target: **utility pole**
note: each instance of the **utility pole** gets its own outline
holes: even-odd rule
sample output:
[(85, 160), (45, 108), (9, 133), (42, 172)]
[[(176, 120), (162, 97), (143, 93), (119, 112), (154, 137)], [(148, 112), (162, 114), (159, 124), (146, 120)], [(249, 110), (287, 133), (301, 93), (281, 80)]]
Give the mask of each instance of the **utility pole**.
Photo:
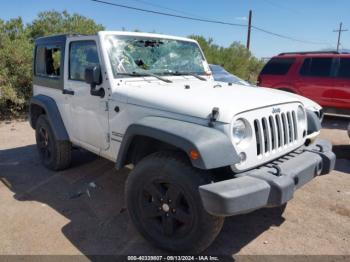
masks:
[(250, 41), (251, 35), (252, 17), (252, 10), (249, 10), (248, 26), (247, 41), (246, 47), (249, 51), (250, 47)]
[(340, 41), (341, 37), (341, 33), (349, 30), (345, 29), (342, 29), (342, 21), (340, 24), (339, 30), (333, 30), (333, 32), (338, 32), (338, 36), (337, 47), (337, 52), (339, 51), (340, 43), (341, 43)]

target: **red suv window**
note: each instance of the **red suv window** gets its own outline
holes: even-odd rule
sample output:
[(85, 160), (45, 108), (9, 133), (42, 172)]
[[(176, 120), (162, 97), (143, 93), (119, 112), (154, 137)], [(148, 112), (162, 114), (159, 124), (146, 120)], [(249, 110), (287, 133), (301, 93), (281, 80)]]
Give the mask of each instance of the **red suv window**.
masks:
[(283, 75), (287, 74), (292, 64), (294, 63), (295, 59), (296, 58), (272, 58), (264, 67), (260, 74), (262, 74), (268, 75), (266, 74), (273, 75)]
[(331, 58), (306, 58), (304, 61), (300, 71), (300, 74), (304, 76), (328, 77), (331, 73), (332, 63), (333, 59)]
[(340, 58), (340, 62), (339, 67), (338, 74), (337, 76), (341, 78), (350, 78), (350, 58)]

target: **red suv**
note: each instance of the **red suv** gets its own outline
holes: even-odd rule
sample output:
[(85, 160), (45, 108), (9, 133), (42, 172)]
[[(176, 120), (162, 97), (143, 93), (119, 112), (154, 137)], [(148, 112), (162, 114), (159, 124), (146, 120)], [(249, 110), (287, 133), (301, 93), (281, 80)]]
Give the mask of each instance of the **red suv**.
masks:
[(259, 76), (258, 81), (259, 86), (269, 87), (296, 93), (311, 99), (323, 106), (326, 113), (334, 113), (350, 116), (350, 53), (328, 52), (297, 52), (295, 53), (282, 53), (272, 58), (264, 67)]

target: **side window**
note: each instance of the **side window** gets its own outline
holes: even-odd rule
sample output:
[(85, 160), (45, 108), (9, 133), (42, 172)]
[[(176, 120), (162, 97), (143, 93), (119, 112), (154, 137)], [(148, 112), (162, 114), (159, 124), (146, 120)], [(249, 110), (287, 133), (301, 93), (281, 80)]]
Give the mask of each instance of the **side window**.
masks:
[(309, 73), (309, 70), (311, 62), (311, 58), (308, 58), (304, 59), (304, 60), (300, 70), (300, 74), (305, 76), (306, 75)]
[(261, 74), (274, 75), (283, 75), (287, 74), (290, 68), (294, 62), (296, 60), (293, 58), (272, 58), (265, 66), (262, 71)]
[(36, 50), (35, 65), (35, 75), (37, 76), (54, 77), (60, 77), (61, 50), (60, 47), (54, 46), (37, 46)]
[(332, 61), (334, 60), (331, 58), (309, 58), (305, 59), (300, 71), (300, 74), (306, 76), (327, 77), (331, 75)]
[(339, 68), (337, 76), (341, 78), (350, 78), (350, 58), (340, 58), (340, 61)]
[(70, 43), (69, 64), (69, 79), (73, 80), (84, 81), (85, 79), (85, 69), (91, 66), (98, 65), (99, 61), (97, 49), (95, 41), (78, 41)]

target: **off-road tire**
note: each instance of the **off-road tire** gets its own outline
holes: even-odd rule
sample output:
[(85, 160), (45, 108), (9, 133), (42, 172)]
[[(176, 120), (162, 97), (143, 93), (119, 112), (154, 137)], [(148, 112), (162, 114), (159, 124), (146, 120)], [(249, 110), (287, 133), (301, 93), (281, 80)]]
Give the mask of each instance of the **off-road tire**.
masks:
[(130, 173), (126, 183), (126, 199), (128, 212), (131, 219), (134, 224), (143, 237), (148, 240), (156, 246), (174, 252), (183, 252), (198, 253), (206, 249), (215, 239), (221, 230), (224, 222), (224, 218), (211, 215), (204, 210), (199, 193), (198, 186), (205, 184), (210, 183), (210, 179), (209, 174), (194, 168), (190, 164), (188, 160), (181, 155), (173, 152), (158, 152), (148, 156), (140, 161)]
[(70, 166), (71, 160), (71, 150), (72, 146), (69, 141), (58, 141), (55, 136), (50, 125), (46, 115), (40, 115), (36, 123), (36, 128), (35, 130), (37, 147), (40, 158), (44, 166), (51, 170), (56, 170), (54, 171), (62, 170)]

